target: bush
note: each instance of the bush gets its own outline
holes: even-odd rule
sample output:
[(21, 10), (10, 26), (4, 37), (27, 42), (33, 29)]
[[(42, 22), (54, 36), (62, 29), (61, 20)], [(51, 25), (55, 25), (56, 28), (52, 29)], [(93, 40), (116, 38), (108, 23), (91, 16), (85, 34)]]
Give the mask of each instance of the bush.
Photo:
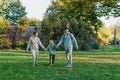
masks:
[(100, 49), (100, 43), (96, 42), (94, 44), (94, 49)]
[(100, 49), (100, 44), (97, 42), (88, 42), (88, 43), (91, 47), (93, 49)]
[(89, 42), (82, 44), (81, 49), (81, 50), (85, 50), (85, 51), (93, 49), (100, 49), (100, 44), (97, 42)]
[(87, 43), (85, 43), (81, 45), (81, 50), (85, 50), (86, 51), (91, 49), (91, 46)]
[(7, 49), (11, 48), (11, 46), (12, 44), (10, 39), (9, 39), (4, 38), (0, 39), (0, 49)]

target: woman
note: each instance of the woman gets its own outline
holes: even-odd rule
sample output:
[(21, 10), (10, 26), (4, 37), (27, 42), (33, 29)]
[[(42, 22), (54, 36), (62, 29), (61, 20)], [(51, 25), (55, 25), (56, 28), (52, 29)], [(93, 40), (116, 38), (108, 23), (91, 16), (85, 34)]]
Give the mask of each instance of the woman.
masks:
[(32, 53), (33, 59), (33, 65), (34, 67), (37, 63), (37, 61), (39, 50), (39, 46), (41, 46), (45, 51), (45, 48), (38, 37), (38, 34), (36, 31), (33, 32), (33, 36), (30, 37), (26, 51), (28, 51), (29, 47)]

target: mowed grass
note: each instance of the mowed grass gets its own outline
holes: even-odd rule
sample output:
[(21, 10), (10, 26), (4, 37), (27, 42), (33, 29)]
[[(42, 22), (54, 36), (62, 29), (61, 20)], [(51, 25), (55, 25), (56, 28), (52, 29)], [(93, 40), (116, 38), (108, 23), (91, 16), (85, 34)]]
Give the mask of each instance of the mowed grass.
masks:
[(34, 67), (32, 65), (32, 56), (30, 52), (18, 51), (9, 51), (1, 50), (0, 53), (0, 80), (120, 80), (120, 52), (118, 51), (97, 51), (77, 51), (73, 52), (73, 67), (71, 68), (66, 68), (66, 59), (64, 51), (57, 51), (56, 56), (55, 65), (53, 66), (48, 66), (49, 62), (49, 56), (47, 52), (43, 51), (40, 52), (39, 56), (38, 65)]

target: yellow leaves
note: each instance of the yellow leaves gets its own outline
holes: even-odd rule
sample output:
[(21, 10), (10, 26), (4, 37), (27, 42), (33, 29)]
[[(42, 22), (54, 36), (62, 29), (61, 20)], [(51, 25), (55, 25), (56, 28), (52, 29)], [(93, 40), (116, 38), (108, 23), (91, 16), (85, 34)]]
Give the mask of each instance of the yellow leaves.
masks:
[(5, 18), (1, 16), (0, 17), (0, 28), (5, 27)]
[(108, 0), (110, 1), (106, 0), (103, 0), (101, 1), (104, 6), (115, 7), (116, 5), (116, 1), (114, 0)]
[(0, 1), (0, 5), (2, 5), (3, 1), (1, 0)]
[(59, 6), (64, 6), (64, 1), (66, 0), (59, 0), (58, 3)]
[(22, 18), (21, 20), (17, 25), (18, 29), (22, 30), (23, 32), (29, 25), (29, 23), (27, 18)]
[(10, 25), (10, 22), (4, 18), (5, 17), (0, 16), (0, 33), (5, 33), (7, 29)]
[(108, 43), (108, 40), (105, 38), (98, 32), (98, 38), (101, 44), (105, 44)]
[(10, 39), (7, 39), (4, 38), (0, 39), (0, 49), (6, 48), (10, 48), (12, 44)]
[(4, 18), (5, 17), (0, 16), (0, 27), (6, 27), (10, 26), (10, 22)]
[(17, 43), (19, 47), (20, 46), (24, 44), (24, 41), (23, 40), (19, 40)]
[(10, 23), (7, 19), (5, 22), (6, 27), (9, 27), (10, 25)]
[(51, 30), (50, 35), (53, 35), (54, 33), (54, 31), (52, 31)]

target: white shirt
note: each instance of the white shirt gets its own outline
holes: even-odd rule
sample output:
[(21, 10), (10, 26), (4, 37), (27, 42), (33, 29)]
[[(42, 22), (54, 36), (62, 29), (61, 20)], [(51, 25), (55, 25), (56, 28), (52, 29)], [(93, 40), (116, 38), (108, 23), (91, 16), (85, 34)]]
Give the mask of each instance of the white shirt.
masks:
[(29, 48), (38, 50), (40, 45), (44, 50), (45, 48), (38, 37), (31, 36), (33, 37), (30, 37), (27, 48), (28, 51)]

